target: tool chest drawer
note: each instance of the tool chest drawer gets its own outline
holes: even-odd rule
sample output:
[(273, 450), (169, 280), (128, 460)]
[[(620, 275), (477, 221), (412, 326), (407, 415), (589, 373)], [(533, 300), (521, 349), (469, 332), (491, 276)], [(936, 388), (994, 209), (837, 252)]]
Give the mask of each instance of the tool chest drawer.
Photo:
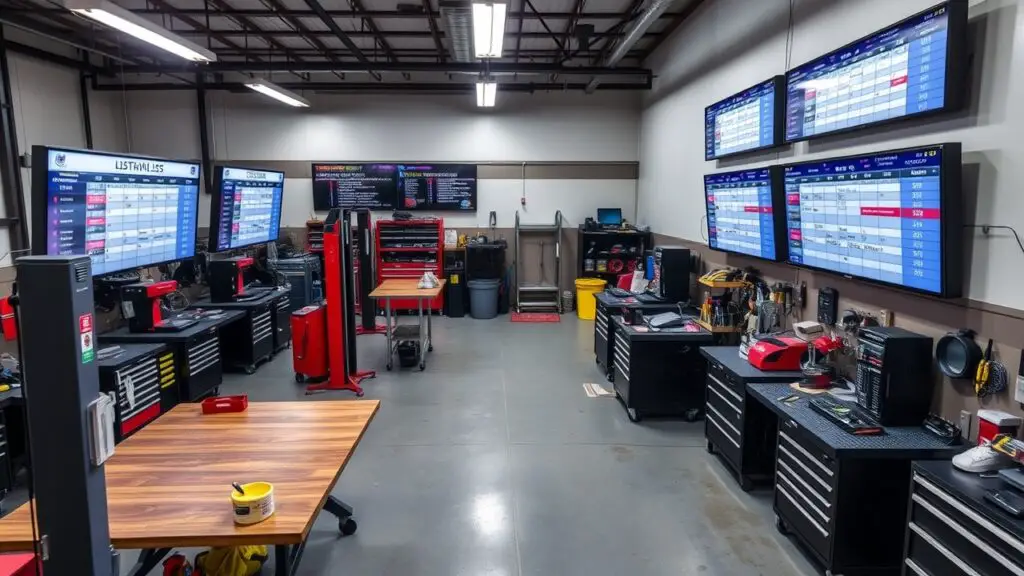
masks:
[(279, 351), (287, 347), (291, 340), (291, 327), (290, 323), (291, 311), (291, 307), (290, 298), (286, 295), (277, 300), (273, 306), (274, 312), (273, 324), (274, 330), (273, 346), (275, 351)]
[(613, 362), (615, 367), (619, 374), (628, 382), (630, 377), (630, 363), (631, 345), (628, 339), (621, 333), (614, 334), (613, 357)]
[(216, 330), (193, 339), (185, 344), (183, 355), (185, 361), (180, 363), (182, 367), (179, 377), (180, 397), (181, 401), (191, 402), (201, 398), (220, 385), (223, 375), (223, 370), (219, 338)]
[(738, 468), (741, 462), (741, 457), (743, 438), (743, 421), (744, 397), (725, 386), (709, 374), (707, 381), (706, 404), (706, 435), (731, 462)]
[(791, 531), (796, 532), (823, 564), (831, 565), (832, 557), (837, 502), (838, 468), (834, 460), (808, 441), (796, 423), (781, 417), (779, 424), (776, 454), (774, 505), (776, 511)]
[(722, 365), (714, 360), (708, 360), (707, 365), (709, 384), (713, 381), (721, 387), (726, 389), (742, 397), (745, 393), (745, 383), (737, 376)]
[(985, 516), (975, 503), (963, 500), (916, 471), (912, 474), (910, 508), (907, 526), (906, 556), (904, 562), (907, 574), (991, 576), (1024, 576), (1024, 534), (1002, 528)]
[(168, 346), (148, 344), (121, 344), (121, 351), (106, 358), (100, 358), (97, 363), (100, 391), (113, 395), (115, 402), (115, 420), (114, 425), (115, 441), (119, 442), (133, 434), (179, 402), (174, 354)]

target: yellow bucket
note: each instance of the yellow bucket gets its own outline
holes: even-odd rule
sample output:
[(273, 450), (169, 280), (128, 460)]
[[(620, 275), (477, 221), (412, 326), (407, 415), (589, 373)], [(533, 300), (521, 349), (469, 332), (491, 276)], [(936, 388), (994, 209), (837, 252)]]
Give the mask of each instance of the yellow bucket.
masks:
[(596, 315), (596, 303), (595, 294), (603, 290), (607, 283), (605, 280), (592, 278), (580, 278), (575, 281), (577, 296), (577, 314), (580, 319), (590, 320), (594, 320)]
[(234, 521), (238, 524), (248, 525), (260, 522), (270, 517), (274, 513), (273, 484), (266, 482), (254, 482), (241, 485), (245, 493), (241, 495), (237, 490), (231, 489), (231, 499), (234, 511)]

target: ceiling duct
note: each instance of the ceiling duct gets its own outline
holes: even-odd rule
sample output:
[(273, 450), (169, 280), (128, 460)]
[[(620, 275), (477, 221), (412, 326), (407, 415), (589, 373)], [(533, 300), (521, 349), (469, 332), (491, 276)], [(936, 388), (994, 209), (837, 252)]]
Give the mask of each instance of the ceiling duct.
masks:
[(475, 62), (473, 47), (473, 11), (471, 2), (440, 0), (439, 7), (445, 33), (445, 42), (452, 59), (456, 62)]
[[(650, 0), (646, 7), (629, 28), (613, 51), (601, 65), (608, 67), (615, 67), (642, 38), (648, 29), (671, 7), (680, 0)], [(592, 93), (600, 82), (596, 77), (591, 79), (586, 88), (586, 93)]]

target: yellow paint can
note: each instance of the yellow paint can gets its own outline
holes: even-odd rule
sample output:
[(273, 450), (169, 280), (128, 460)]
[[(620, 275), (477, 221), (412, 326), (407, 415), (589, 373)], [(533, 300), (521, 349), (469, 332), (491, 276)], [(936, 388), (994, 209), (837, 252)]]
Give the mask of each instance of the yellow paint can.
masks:
[(231, 489), (231, 499), (234, 511), (234, 521), (238, 524), (246, 525), (258, 523), (273, 515), (275, 508), (273, 494), (273, 484), (266, 482), (254, 482), (241, 485), (244, 493), (240, 493), (235, 489)]

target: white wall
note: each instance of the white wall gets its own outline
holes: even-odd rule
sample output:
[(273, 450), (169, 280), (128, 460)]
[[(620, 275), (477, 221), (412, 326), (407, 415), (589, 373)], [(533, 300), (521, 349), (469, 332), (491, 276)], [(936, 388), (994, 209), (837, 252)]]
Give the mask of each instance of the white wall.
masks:
[[(9, 51), (8, 56), (12, 95), (13, 115), (17, 130), (18, 151), (23, 154), (30, 153), (33, 145), (50, 145), (83, 148), (87, 147), (80, 96), (79, 74), (77, 70), (50, 63)], [(90, 110), (93, 132), (94, 148), (99, 150), (122, 151), (126, 149), (126, 134), (121, 94), (112, 92), (96, 92), (89, 90)], [(36, 46), (57, 54), (77, 58), (75, 53), (62, 45), (46, 42), (18, 30), (5, 29), (6, 39)], [(27, 222), (31, 225), (31, 169), (21, 170)], [(1, 230), (0, 235), (0, 256), (9, 250), (7, 230)], [(0, 260), (0, 266), (9, 265), (11, 261), (9, 256)], [(0, 202), (0, 214), (4, 208)]]
[[(790, 58), (786, 59), (790, 0), (716, 0), (706, 3), (645, 63), (656, 71), (654, 90), (646, 97), (642, 114), (638, 221), (657, 232), (700, 242), (706, 237), (702, 175), (718, 171), (949, 141), (963, 142), (965, 174), (976, 174), (977, 184), (966, 183), (968, 222), (1013, 225), (1024, 231), (1024, 197), (1019, 188), (1024, 179), (1024, 111), (1019, 103), (1024, 101), (1024, 10), (1016, 0), (971, 1), (971, 33), (975, 41), (970, 111), (939, 118), (904, 123), (818, 142), (802, 143), (775, 152), (713, 163), (704, 161), (703, 110), (709, 104), (937, 3), (932, 0), (796, 0)], [(967, 232), (965, 262), (970, 279), (968, 298), (1021, 309), (1018, 284), (1024, 281), (1024, 257), (1011, 234), (995, 233), (988, 237)]]
[[(315, 96), (309, 110), (297, 110), (269, 102), (257, 95), (211, 92), (211, 154), (215, 160), (324, 161), (548, 162), (636, 161), (638, 157), (639, 101), (635, 94), (596, 95), (564, 94), (501, 94), (495, 110), (479, 111), (470, 95), (451, 96), (377, 95)], [(636, 188), (635, 180), (528, 180), (526, 186), (527, 207), (522, 207), (523, 180), (480, 180), (476, 214), (440, 213), (450, 227), (487, 227), (489, 211), (497, 211), (498, 227), (513, 227), (515, 210), (523, 212), (523, 222), (553, 221), (555, 209), (562, 209), (567, 227), (593, 215), (598, 206), (622, 206), (626, 217), (633, 220)], [(128, 94), (130, 143), (132, 152), (175, 158), (196, 158), (200, 156), (195, 93), (185, 92), (132, 92)], [(313, 212), (310, 179), (288, 178), (286, 182), (282, 226), (302, 226)], [(203, 194), (200, 201), (200, 223), (208, 221), (210, 196)]]

